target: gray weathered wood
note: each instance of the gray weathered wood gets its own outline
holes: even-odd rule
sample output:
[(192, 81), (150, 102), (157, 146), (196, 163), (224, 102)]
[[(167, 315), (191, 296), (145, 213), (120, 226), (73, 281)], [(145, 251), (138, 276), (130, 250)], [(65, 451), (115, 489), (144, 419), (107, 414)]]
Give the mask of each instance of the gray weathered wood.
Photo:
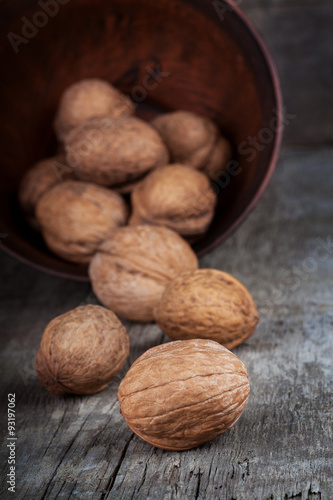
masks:
[(333, 95), (332, 91), (333, 73), (333, 39), (332, 35), (333, 17), (333, 2), (329, 0), (244, 0), (238, 3), (262, 34), (270, 49), (277, 66), (281, 81), (282, 90), (287, 112), (298, 115), (285, 130), (285, 144), (321, 144), (333, 141)]
[(15, 495), (6, 491), (5, 478), (8, 470), (5, 432), (1, 448), (1, 498), (63, 500), (159, 499), (258, 500), (314, 499), (329, 500), (333, 499), (333, 438), (332, 434), (333, 356), (333, 206), (332, 202), (333, 182), (332, 172), (333, 150), (313, 151), (284, 151), (273, 181), (261, 203), (232, 238), (201, 261), (201, 267), (215, 267), (232, 273), (248, 287), (258, 304), (261, 320), (255, 335), (234, 351), (247, 365), (250, 377), (251, 391), (249, 403), (239, 422), (229, 431), (212, 442), (187, 452), (168, 452), (155, 449), (132, 434), (120, 414), (116, 395), (119, 382), (133, 360), (148, 348), (166, 340), (156, 325), (137, 325), (126, 322), (131, 340), (131, 359), (104, 392), (88, 397), (54, 397), (42, 388), (36, 377), (33, 366), (43, 329), (51, 318), (83, 303), (97, 303), (88, 285), (63, 280), (39, 273), (1, 254), (1, 306), (0, 317), (1, 339), (1, 429), (5, 431), (7, 394), (14, 391), (17, 399), (17, 491)]

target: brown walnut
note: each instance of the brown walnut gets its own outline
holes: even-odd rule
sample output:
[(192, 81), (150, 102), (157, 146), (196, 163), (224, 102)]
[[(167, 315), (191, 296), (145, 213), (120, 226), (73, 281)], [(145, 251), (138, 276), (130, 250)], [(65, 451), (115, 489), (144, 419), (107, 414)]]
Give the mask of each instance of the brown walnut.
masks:
[(233, 152), (232, 147), (229, 141), (225, 137), (221, 136), (219, 138), (206, 162), (201, 170), (210, 178), (214, 180), (218, 179), (228, 168), (233, 157)]
[(135, 361), (119, 386), (118, 395), (122, 415), (133, 432), (153, 446), (169, 450), (187, 450), (200, 445), (217, 437), (235, 424), (246, 406), (249, 394), (249, 382), (246, 367), (239, 359), (224, 347), (213, 341), (201, 339), (177, 341), (151, 348)]
[(216, 178), (226, 170), (228, 162), (232, 159), (232, 149), (228, 140), (220, 135), (218, 128), (214, 122), (208, 118), (192, 112), (182, 110), (164, 114), (152, 120), (151, 124), (157, 129), (168, 148), (170, 152), (171, 161), (175, 163), (182, 163), (201, 170), (211, 177)]
[(126, 223), (128, 212), (126, 204), (119, 194), (106, 188), (87, 183), (76, 181), (69, 181), (53, 188), (45, 193), (37, 203), (36, 216), (41, 226), (44, 239), (50, 250), (67, 260), (79, 263), (88, 263), (99, 245), (114, 229)]
[(52, 320), (46, 328), (43, 334), (40, 347), (36, 359), (36, 369), (39, 380), (46, 389), (55, 395), (74, 394), (93, 394), (106, 388), (109, 382), (121, 369), (129, 354), (129, 339), (125, 329), (114, 313), (100, 306), (89, 305), (78, 307)]
[(158, 131), (169, 149), (172, 162), (186, 164), (195, 168), (201, 168), (207, 160), (217, 140), (219, 132), (215, 124), (209, 119), (188, 111), (177, 111), (169, 113), (163, 114), (152, 120), (152, 124)]
[(195, 338), (204, 338), (216, 341), (230, 349), (234, 348), (253, 334), (258, 322), (258, 315), (255, 303), (247, 289), (235, 278), (224, 272), (212, 269), (201, 269), (190, 273), (186, 272), (174, 279), (166, 289), (154, 313), (156, 321), (165, 334), (171, 338), (179, 340)]
[(144, 322), (153, 321), (153, 309), (158, 304), (163, 292), (172, 279), (185, 270), (195, 270), (198, 266), (197, 258), (189, 245), (177, 234), (167, 228), (148, 226), (121, 227), (100, 245), (89, 266), (89, 274), (94, 292), (102, 303), (120, 315), (129, 319)]
[(54, 157), (41, 160), (29, 169), (24, 175), (19, 186), (18, 197), (21, 206), (29, 222), (35, 229), (39, 229), (39, 225), (35, 217), (35, 208), (38, 201), (44, 193), (52, 187), (62, 182), (75, 179), (73, 171), (66, 163), (65, 156), (60, 155)]
[(78, 177), (82, 180), (116, 188), (121, 188), (125, 184), (131, 183), (142, 176), (150, 170), (168, 163), (169, 159), (169, 152), (156, 130), (144, 121), (133, 117), (115, 120), (107, 116), (101, 118), (94, 118), (85, 122), (70, 133), (66, 138), (65, 145), (67, 161), (74, 169)]
[(54, 124), (57, 135), (60, 140), (64, 140), (69, 132), (90, 118), (106, 115), (115, 118), (130, 116), (134, 113), (134, 105), (130, 99), (106, 81), (97, 79), (88, 79), (77, 82), (66, 89), (61, 98)]
[(168, 227), (184, 236), (191, 237), (203, 234), (208, 228), (213, 217), (217, 198), (206, 175), (190, 167), (179, 164), (172, 164), (160, 168), (153, 171), (132, 190), (132, 203), (133, 213), (130, 221), (131, 225), (144, 224), (154, 224)]

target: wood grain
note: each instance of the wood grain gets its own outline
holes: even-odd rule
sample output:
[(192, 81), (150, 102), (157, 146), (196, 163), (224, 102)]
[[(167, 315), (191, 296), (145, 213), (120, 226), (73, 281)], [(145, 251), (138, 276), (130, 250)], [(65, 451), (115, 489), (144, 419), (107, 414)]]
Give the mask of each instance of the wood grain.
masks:
[(196, 449), (184, 452), (166, 452), (152, 447), (132, 434), (120, 414), (116, 395), (119, 382), (131, 363), (147, 349), (167, 340), (156, 325), (139, 325), (126, 322), (131, 340), (131, 356), (124, 368), (105, 391), (90, 397), (57, 397), (47, 393), (37, 380), (33, 366), (43, 329), (53, 317), (81, 304), (97, 302), (88, 285), (64, 280), (37, 272), (1, 253), (1, 303), (0, 318), (1, 340), (1, 427), (3, 434), (0, 463), (2, 478), (8, 473), (6, 441), (6, 414), (7, 394), (15, 391), (17, 402), (17, 491), (15, 496), (7, 491), (5, 481), (1, 485), (0, 498), (63, 500), (157, 499), (286, 500), (293, 498), (301, 500), (332, 500), (333, 438), (332, 434), (333, 356), (333, 237), (332, 174), (333, 150), (287, 150), (283, 154), (272, 184), (257, 209), (228, 242), (201, 261), (201, 267), (215, 267), (233, 274), (247, 286), (258, 304), (261, 320), (255, 335), (233, 351), (248, 367), (251, 387), (249, 403), (238, 423), (222, 436)]

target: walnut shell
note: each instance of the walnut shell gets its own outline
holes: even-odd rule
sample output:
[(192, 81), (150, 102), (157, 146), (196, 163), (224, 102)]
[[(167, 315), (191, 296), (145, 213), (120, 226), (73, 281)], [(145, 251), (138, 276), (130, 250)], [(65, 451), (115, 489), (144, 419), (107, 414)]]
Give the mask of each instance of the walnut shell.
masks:
[(210, 119), (188, 111), (176, 111), (162, 115), (152, 120), (151, 124), (156, 128), (169, 149), (172, 162), (186, 164), (192, 167), (200, 169), (204, 166), (218, 138), (219, 134), (218, 128)]
[(61, 155), (41, 160), (29, 169), (24, 175), (20, 183), (18, 194), (19, 202), (29, 222), (35, 229), (39, 229), (39, 225), (35, 217), (35, 207), (38, 201), (44, 193), (52, 187), (64, 181), (76, 179), (75, 178), (73, 171), (66, 163), (65, 156)]
[(226, 138), (221, 136), (213, 148), (205, 164), (201, 170), (209, 177), (214, 180), (218, 178), (226, 171), (228, 167), (228, 163), (232, 160), (233, 156), (233, 151), (232, 147), (230, 143)]
[(167, 343), (150, 349), (135, 361), (119, 386), (118, 395), (122, 415), (133, 432), (153, 446), (169, 450), (184, 450), (191, 449), (215, 438), (233, 426), (239, 418), (247, 403), (249, 394), (249, 382), (246, 367), (238, 358), (225, 348), (213, 341), (200, 339)]
[(134, 105), (130, 99), (106, 81), (97, 79), (86, 79), (72, 85), (66, 89), (61, 98), (54, 124), (55, 131), (60, 140), (64, 140), (69, 132), (85, 121), (91, 118), (106, 115), (116, 118), (129, 116), (134, 113)]
[(227, 168), (228, 162), (232, 159), (233, 151), (230, 143), (226, 138), (221, 136), (215, 123), (210, 119), (188, 111), (175, 111), (177, 112), (167, 113), (152, 120), (151, 124), (155, 127), (168, 147), (170, 153), (171, 161), (177, 163), (181, 163), (201, 170), (207, 175), (213, 179), (218, 178)]
[(132, 200), (133, 214), (130, 220), (130, 225), (143, 224), (153, 224), (167, 226), (182, 235), (190, 237), (203, 234), (208, 228), (212, 220), (217, 199), (215, 192), (211, 187), (208, 177), (204, 174), (190, 167), (179, 164), (175, 164), (162, 167), (153, 171), (132, 190)]
[(99, 245), (115, 228), (126, 223), (128, 212), (125, 202), (119, 194), (103, 187), (77, 181), (69, 181), (53, 188), (45, 193), (36, 205), (36, 216), (41, 226), (44, 239), (50, 250), (67, 260), (79, 263), (88, 263)]
[(156, 321), (165, 334), (174, 339), (180, 340), (184, 339), (203, 338), (215, 340), (229, 349), (234, 348), (254, 333), (258, 320), (257, 308), (249, 292), (239, 281), (229, 274), (218, 270), (210, 269), (201, 269), (190, 273), (186, 272), (174, 279), (166, 289), (159, 304), (154, 311)]
[(169, 153), (162, 140), (154, 128), (142, 120), (133, 117), (125, 119), (113, 120), (106, 116), (102, 118), (94, 118), (85, 122), (70, 133), (66, 138), (65, 145), (68, 163), (74, 168), (77, 176), (83, 180), (107, 186), (115, 186), (134, 181), (145, 173), (152, 169), (165, 164), (169, 162)]
[(167, 228), (148, 226), (120, 227), (106, 240), (99, 247), (89, 266), (89, 274), (94, 292), (102, 303), (113, 310), (118, 314), (129, 319), (144, 322), (153, 321), (153, 309), (158, 303), (166, 287), (174, 277), (184, 270), (195, 270), (198, 266), (197, 258), (189, 245), (177, 234)]
[(46, 389), (55, 395), (74, 394), (93, 394), (106, 388), (109, 382), (121, 369), (129, 354), (129, 339), (124, 327), (113, 312), (102, 307), (93, 305), (87, 305), (78, 307), (52, 320), (45, 329), (36, 359), (36, 369), (39, 380)]

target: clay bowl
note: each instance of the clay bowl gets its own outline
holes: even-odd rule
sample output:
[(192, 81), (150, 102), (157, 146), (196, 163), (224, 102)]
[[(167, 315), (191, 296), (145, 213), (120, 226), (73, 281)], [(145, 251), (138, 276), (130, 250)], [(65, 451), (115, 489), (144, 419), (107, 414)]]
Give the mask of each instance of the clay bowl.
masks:
[(52, 124), (59, 98), (65, 87), (83, 78), (94, 77), (106, 79), (133, 98), (137, 105), (137, 114), (147, 120), (158, 113), (179, 109), (191, 110), (213, 118), (233, 143), (237, 165), (229, 175), (214, 183), (219, 199), (216, 215), (207, 234), (193, 245), (199, 257), (222, 243), (241, 222), (257, 202), (267, 185), (276, 163), (282, 128), (282, 104), (277, 76), (270, 56), (263, 42), (239, 8), (233, 2), (212, 2), (208, 0), (80, 0), (54, 0), (37, 4), (34, 0), (3, 0), (0, 5), (0, 29), (1, 37), (0, 66), (4, 69), (0, 84), (0, 149), (1, 153), (0, 214), (1, 246), (11, 254), (39, 269), (61, 276), (86, 281), (87, 268), (63, 261), (48, 251), (40, 235), (29, 228), (18, 205), (16, 194), (21, 175), (37, 160), (55, 154), (57, 146)]

